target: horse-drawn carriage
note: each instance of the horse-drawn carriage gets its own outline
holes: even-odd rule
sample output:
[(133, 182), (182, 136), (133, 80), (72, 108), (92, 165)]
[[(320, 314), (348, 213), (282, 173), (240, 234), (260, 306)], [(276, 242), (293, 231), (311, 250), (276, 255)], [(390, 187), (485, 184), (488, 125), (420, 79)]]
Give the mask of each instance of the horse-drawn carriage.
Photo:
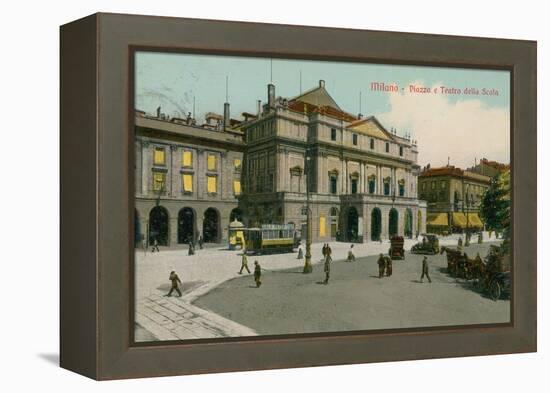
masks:
[(445, 246), (441, 248), (441, 254), (446, 253), (447, 261), (447, 271), (451, 276), (461, 278), (468, 280), (480, 277), (484, 269), (483, 260), (478, 253), (475, 258), (469, 258), (467, 254), (457, 249)]
[(392, 236), (390, 240), (390, 247), (388, 252), (389, 256), (392, 260), (400, 259), (404, 259), (405, 257), (404, 244), (404, 238), (401, 236)]
[(478, 286), (485, 292), (487, 292), (492, 299), (496, 301), (504, 297), (509, 297), (511, 292), (510, 254), (506, 253), (503, 246), (499, 246), (491, 245), (489, 253), (485, 259), (484, 264), (484, 270), (477, 281)]
[(492, 245), (487, 257), (483, 260), (479, 254), (474, 258), (469, 258), (467, 254), (453, 248), (447, 247), (442, 247), (441, 254), (446, 253), (447, 259), (447, 271), (451, 276), (468, 280), (475, 280), (475, 285), (490, 296), (495, 301), (503, 297), (509, 296), (511, 287), (510, 264), (510, 258), (508, 254), (504, 252), (501, 246)]

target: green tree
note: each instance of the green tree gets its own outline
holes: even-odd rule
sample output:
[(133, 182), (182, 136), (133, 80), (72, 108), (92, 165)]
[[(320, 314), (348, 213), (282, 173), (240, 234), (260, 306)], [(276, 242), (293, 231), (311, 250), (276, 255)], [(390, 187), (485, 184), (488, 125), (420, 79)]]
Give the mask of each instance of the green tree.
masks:
[(510, 214), (510, 175), (508, 171), (492, 179), (490, 187), (485, 193), (482, 199), (480, 209), (480, 214), (485, 224), (487, 230), (503, 233), (505, 238), (509, 237)]

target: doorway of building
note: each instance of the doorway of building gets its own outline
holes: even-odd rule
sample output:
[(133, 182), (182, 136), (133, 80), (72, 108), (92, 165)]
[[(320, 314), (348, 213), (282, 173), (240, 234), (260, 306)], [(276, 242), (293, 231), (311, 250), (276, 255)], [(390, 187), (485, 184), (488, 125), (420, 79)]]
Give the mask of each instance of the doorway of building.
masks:
[(404, 230), (404, 235), (408, 238), (412, 238), (413, 236), (413, 214), (411, 209), (407, 207), (405, 215)]
[(381, 230), (381, 212), (379, 208), (374, 208), (371, 213), (371, 240), (374, 241), (378, 241), (380, 240)]
[(169, 225), (168, 212), (164, 207), (160, 206), (156, 206), (150, 211), (149, 218), (149, 245), (154, 244), (155, 238), (158, 245), (167, 246), (168, 245), (169, 237)]
[(348, 208), (347, 221), (347, 229), (346, 234), (347, 240), (353, 242), (357, 241), (358, 235), (358, 224), (359, 218), (357, 210), (355, 207)]
[(178, 216), (178, 243), (182, 244), (187, 243), (191, 240), (195, 240), (195, 214), (192, 208), (184, 207), (179, 211)]
[(141, 226), (139, 219), (139, 215), (137, 209), (135, 209), (134, 216), (134, 247), (139, 249), (142, 245), (142, 241)]
[(219, 214), (217, 210), (213, 208), (209, 208), (204, 212), (203, 226), (203, 230), (202, 234), (204, 242), (217, 243), (221, 241), (219, 235), (220, 231)]
[(390, 237), (397, 235), (398, 231), (398, 213), (396, 209), (392, 208), (389, 213), (389, 220), (388, 233)]

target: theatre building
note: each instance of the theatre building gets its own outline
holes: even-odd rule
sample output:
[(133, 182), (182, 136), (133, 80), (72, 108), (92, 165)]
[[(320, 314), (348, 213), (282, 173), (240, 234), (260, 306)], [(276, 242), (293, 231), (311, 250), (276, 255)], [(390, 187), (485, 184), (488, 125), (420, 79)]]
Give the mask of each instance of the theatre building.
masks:
[(231, 128), (228, 103), (225, 108), (227, 118), (214, 114), (206, 114), (206, 124), (198, 126), (190, 116), (186, 119), (168, 118), (158, 110), (156, 116), (150, 116), (140, 111), (136, 111), (135, 122), (135, 236), (137, 245), (150, 244), (156, 239), (159, 245), (170, 246), (187, 243), (190, 238), (197, 239), (200, 233), (205, 242), (219, 243), (226, 240), (229, 223), (236, 218), (242, 220), (238, 207), (238, 197), (241, 192), (240, 179), (244, 146), (242, 133)]
[(305, 237), (306, 219), (306, 192), (309, 188), (313, 241), (327, 241), (340, 240), (360, 242), (383, 239), (396, 235), (411, 237), (425, 231), (426, 205), (417, 195), (417, 178), (420, 169), (417, 163), (417, 144), (410, 139), (384, 127), (374, 116), (366, 117), (351, 114), (343, 110), (327, 91), (323, 80), (319, 85), (294, 98), (276, 97), (274, 84), (268, 85), (266, 102), (255, 115), (240, 125), (246, 137), (246, 147), (243, 159), (243, 193), (238, 199), (246, 225), (254, 226), (266, 223), (293, 223)]
[(490, 185), (491, 177), (452, 166), (433, 168), (428, 166), (424, 168), (419, 177), (419, 192), (420, 198), (427, 201), (428, 216), (427, 221), (427, 228), (429, 232), (442, 233), (473, 231), (481, 230), (484, 226), (479, 214), (480, 205), (484, 194)]

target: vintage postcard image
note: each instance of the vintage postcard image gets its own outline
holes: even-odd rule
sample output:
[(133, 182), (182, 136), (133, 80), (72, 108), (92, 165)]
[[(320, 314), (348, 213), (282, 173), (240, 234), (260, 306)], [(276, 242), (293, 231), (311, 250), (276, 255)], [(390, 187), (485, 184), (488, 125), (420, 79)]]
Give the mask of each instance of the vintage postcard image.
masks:
[(135, 262), (135, 343), (149, 342), (417, 328), (441, 328), (511, 323), (510, 131), (510, 72), (506, 70), (361, 63), (139, 51), (135, 52), (133, 119), (135, 158)]

